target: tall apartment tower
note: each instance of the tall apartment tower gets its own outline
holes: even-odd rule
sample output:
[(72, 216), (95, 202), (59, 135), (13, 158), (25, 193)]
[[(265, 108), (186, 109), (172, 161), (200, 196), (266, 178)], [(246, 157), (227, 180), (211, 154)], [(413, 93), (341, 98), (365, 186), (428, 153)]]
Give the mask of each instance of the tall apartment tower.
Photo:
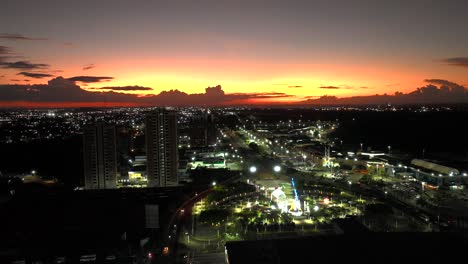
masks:
[(107, 189), (116, 187), (117, 166), (116, 145), (116, 131), (115, 126), (110, 125), (106, 125), (102, 123), (99, 123), (85, 127), (83, 133), (84, 159), (84, 166), (85, 188), (88, 189)]
[(148, 187), (159, 187), (174, 186), (178, 184), (178, 147), (177, 114), (175, 111), (163, 109), (158, 109), (147, 114), (145, 122), (146, 128), (147, 169)]

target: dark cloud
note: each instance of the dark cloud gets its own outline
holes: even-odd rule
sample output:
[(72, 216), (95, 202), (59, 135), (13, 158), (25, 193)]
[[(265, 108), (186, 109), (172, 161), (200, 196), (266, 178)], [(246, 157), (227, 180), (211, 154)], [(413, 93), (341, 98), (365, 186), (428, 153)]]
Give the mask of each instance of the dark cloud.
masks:
[(96, 67), (95, 64), (86, 64), (88, 65), (84, 65), (82, 69), (84, 70), (88, 70), (92, 69)]
[(29, 79), (25, 79), (22, 81), (29, 82), (31, 81)]
[(19, 73), (18, 74), (18, 75), (22, 75), (28, 77), (39, 79), (49, 77), (53, 77), (54, 75), (43, 73), (26, 72), (21, 72)]
[(19, 61), (15, 62), (0, 62), (0, 67), (1, 67), (9, 69), (25, 69), (29, 70), (34, 69), (45, 69), (49, 67), (49, 65), (47, 64), (35, 64), (28, 61)]
[(24, 36), (20, 34), (13, 34), (5, 33), (1, 33), (0, 35), (0, 39), (15, 40), (13, 41), (24, 40), (29, 41), (44, 40), (48, 40), (45, 38), (35, 38)]
[(456, 57), (454, 58), (450, 58), (442, 60), (445, 63), (449, 65), (462, 67), (467, 68), (468, 68), (468, 57)]
[(94, 89), (106, 90), (121, 91), (145, 91), (152, 90), (154, 89), (149, 87), (135, 86), (118, 86), (116, 87), (111, 87), (93, 88)]
[(301, 88), (304, 86), (298, 85), (290, 85), (292, 86), (288, 86), (288, 88)]
[(340, 89), (340, 87), (336, 86), (321, 86), (318, 88), (323, 89)]
[(10, 79), (10, 81), (17, 82), (21, 81), (22, 80), (16, 79)]
[(239, 93), (229, 94), (229, 96), (233, 96), (240, 97), (237, 99), (270, 99), (279, 98), (296, 97), (293, 95), (289, 95), (285, 93), (275, 92), (271, 92), (267, 93)]
[(464, 87), (463, 86), (456, 83), (441, 79), (426, 79), (425, 82), (436, 85), (440, 85), (442, 89), (446, 87), (450, 90), (456, 89), (454, 90), (459, 90), (463, 91), (464, 89)]
[(109, 81), (113, 79), (114, 79), (114, 77), (110, 77), (92, 76), (77, 76), (75, 77), (69, 78), (67, 79), (73, 82), (74, 82), (93, 83), (105, 81)]

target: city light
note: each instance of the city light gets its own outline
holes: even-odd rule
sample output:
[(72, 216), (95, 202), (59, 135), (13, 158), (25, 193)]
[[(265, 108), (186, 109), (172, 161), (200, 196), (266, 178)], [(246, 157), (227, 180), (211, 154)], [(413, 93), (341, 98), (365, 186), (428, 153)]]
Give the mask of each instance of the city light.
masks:
[(316, 204), (313, 208), (313, 209), (316, 213), (319, 209), (319, 208)]
[(258, 169), (254, 166), (251, 166), (249, 169), (249, 170), (251, 173), (255, 173), (257, 170)]
[(169, 253), (169, 249), (167, 246), (163, 248), (163, 255), (168, 255)]
[(275, 171), (273, 172), (280, 172), (281, 171), (281, 167), (279, 165), (275, 165), (277, 166), (274, 166), (273, 170)]

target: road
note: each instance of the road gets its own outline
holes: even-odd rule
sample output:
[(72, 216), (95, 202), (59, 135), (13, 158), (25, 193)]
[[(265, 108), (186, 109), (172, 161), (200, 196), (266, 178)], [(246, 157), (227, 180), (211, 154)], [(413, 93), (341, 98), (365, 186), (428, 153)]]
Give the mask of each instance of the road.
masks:
[[(195, 196), (185, 201), (175, 212), (172, 216), (169, 222), (168, 227), (167, 245), (169, 246), (169, 258), (171, 260), (165, 263), (184, 263), (183, 255), (179, 251), (179, 240), (183, 231), (184, 225), (190, 221), (192, 217), (192, 209), (196, 203), (204, 198), (211, 193), (213, 187), (211, 187), (199, 193)], [(226, 184), (234, 181), (238, 179), (238, 176), (234, 176), (224, 181), (217, 184)]]

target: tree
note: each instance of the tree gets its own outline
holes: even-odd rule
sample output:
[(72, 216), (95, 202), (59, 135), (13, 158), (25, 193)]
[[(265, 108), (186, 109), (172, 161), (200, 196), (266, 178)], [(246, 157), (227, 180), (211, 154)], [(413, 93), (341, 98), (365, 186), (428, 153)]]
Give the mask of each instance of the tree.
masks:
[(259, 147), (256, 143), (252, 142), (249, 144), (249, 148), (253, 150), (254, 152), (259, 153), (260, 151)]
[(368, 184), (372, 181), (372, 177), (371, 176), (366, 174), (367, 175), (363, 175), (360, 179), (360, 183), (361, 182)]
[(206, 210), (201, 212), (199, 218), (200, 222), (210, 223), (211, 224), (218, 223), (223, 221), (230, 215), (230, 211), (226, 209), (221, 209), (215, 208), (217, 209), (212, 209)]

